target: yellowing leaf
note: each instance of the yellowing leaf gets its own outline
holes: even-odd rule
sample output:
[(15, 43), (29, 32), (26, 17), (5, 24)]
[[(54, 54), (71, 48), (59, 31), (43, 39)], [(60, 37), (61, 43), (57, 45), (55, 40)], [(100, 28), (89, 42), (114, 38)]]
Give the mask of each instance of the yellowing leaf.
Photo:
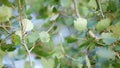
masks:
[(83, 18), (77, 18), (77, 20), (74, 20), (74, 25), (75, 29), (80, 30), (78, 31), (83, 31), (87, 29), (87, 20)]
[(40, 40), (43, 42), (49, 42), (50, 41), (50, 37), (48, 33), (48, 32), (43, 31), (39, 33)]
[(23, 28), (24, 32), (27, 32), (32, 30), (34, 26), (32, 22), (28, 19), (24, 19), (22, 20)]
[(12, 8), (2, 5), (1, 7), (0, 5), (0, 22), (5, 22), (9, 20), (9, 19), (12, 15)]
[(96, 27), (97, 30), (102, 31), (107, 28), (108, 28), (108, 27), (110, 24), (110, 19), (108, 18), (104, 19), (103, 19), (99, 21)]

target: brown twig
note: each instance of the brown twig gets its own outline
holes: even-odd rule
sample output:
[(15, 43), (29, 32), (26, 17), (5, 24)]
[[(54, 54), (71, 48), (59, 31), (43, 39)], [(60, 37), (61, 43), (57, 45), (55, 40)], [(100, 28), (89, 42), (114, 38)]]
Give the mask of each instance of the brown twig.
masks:
[(18, 2), (19, 7), (19, 11), (20, 17), (19, 16), (20, 20), (20, 23), (22, 35), (22, 41), (21, 42), (22, 44), (25, 48), (28, 54), (29, 59), (30, 63), (30, 67), (33, 68), (31, 56), (30, 52), (31, 52), (28, 48), (25, 41), (25, 37), (23, 25), (22, 20), (22, 9), (21, 5), (20, 0)]

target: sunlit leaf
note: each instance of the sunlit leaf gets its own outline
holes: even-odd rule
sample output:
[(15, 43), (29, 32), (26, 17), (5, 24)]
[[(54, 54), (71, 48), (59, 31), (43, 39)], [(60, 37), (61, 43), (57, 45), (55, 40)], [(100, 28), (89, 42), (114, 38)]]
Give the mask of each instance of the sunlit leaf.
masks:
[(97, 5), (96, 0), (89, 0), (88, 6), (91, 7), (91, 8), (96, 10), (97, 9)]
[(22, 32), (19, 30), (14, 33), (19, 36), (21, 39), (22, 37)]
[(50, 40), (50, 34), (49, 36), (48, 32), (43, 31), (39, 33), (40, 40), (43, 42), (49, 42)]
[(39, 37), (39, 33), (38, 32), (34, 32), (26, 37), (28, 38), (28, 39), (30, 43), (34, 43)]
[(22, 20), (23, 28), (24, 32), (27, 32), (32, 30), (34, 26), (32, 22), (28, 19), (24, 19)]
[(119, 22), (116, 24), (111, 26), (110, 28), (112, 31), (113, 32), (113, 36), (119, 37), (120, 35), (120, 22)]
[(42, 65), (43, 63), (44, 68), (54, 68), (54, 63), (55, 65), (54, 60), (55, 59), (47, 59), (42, 57), (41, 59)]
[(74, 20), (74, 25), (75, 29), (80, 30), (78, 31), (83, 31), (87, 29), (87, 20), (83, 18), (77, 18), (77, 20)]
[(110, 20), (109, 18), (105, 18), (105, 19), (100, 20), (97, 25), (96, 28), (97, 30), (102, 31), (107, 28), (109, 27), (107, 26), (109, 26), (111, 21)]
[(1, 6), (0, 7), (0, 22), (5, 22), (9, 20), (9, 19), (12, 15), (12, 9), (13, 8), (9, 7), (3, 5)]

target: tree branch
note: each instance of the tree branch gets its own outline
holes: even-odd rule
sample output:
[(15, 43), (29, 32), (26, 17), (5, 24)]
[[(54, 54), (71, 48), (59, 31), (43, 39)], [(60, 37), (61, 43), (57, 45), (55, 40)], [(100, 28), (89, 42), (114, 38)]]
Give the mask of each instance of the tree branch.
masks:
[(20, 0), (18, 0), (19, 12), (20, 16), (19, 19), (20, 17), (20, 22), (19, 22), (21, 27), (22, 37), (22, 41), (21, 42), (22, 44), (25, 48), (28, 54), (29, 59), (30, 63), (30, 67), (33, 68), (32, 61), (29, 49), (28, 48), (25, 41), (25, 36), (23, 27), (22, 18), (22, 9), (21, 5)]
[(101, 14), (102, 18), (104, 18), (105, 17), (103, 13), (103, 10), (102, 9), (100, 0), (97, 0), (98, 6), (99, 6), (99, 10)]
[(81, 17), (79, 13), (79, 12), (76, 0), (73, 0), (74, 6), (75, 11), (77, 16), (80, 17)]

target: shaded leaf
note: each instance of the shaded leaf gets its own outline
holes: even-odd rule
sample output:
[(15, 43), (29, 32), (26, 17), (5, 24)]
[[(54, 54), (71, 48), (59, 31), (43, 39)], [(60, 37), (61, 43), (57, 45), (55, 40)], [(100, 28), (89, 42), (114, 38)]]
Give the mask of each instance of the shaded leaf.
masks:
[(97, 56), (103, 58), (110, 59), (114, 59), (115, 57), (115, 52), (109, 49), (107, 49), (102, 47), (100, 48), (96, 51)]
[(104, 43), (107, 43), (105, 44), (109, 45), (117, 41), (117, 39), (113, 37), (112, 38), (112, 33), (102, 33), (101, 37)]

